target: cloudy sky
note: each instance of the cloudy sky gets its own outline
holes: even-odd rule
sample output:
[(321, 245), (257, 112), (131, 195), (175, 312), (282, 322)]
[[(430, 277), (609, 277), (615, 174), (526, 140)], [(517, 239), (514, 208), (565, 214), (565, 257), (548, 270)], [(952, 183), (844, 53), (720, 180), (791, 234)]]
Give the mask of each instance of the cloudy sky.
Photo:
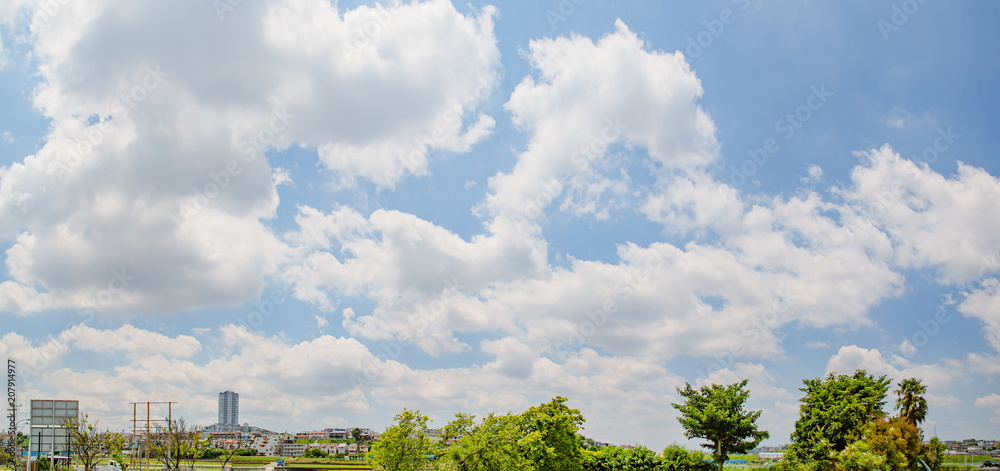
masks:
[(178, 401), (175, 412), (198, 426), (215, 422), (218, 392), (234, 388), (241, 396), (241, 421), (283, 432), (353, 425), (383, 428), (402, 407), (421, 409), (441, 426), (455, 412), (519, 411), (562, 394), (585, 414), (587, 436), (614, 443), (643, 443), (656, 449), (684, 439), (672, 407), (678, 386), (750, 379), (751, 399), (774, 445), (788, 442), (803, 379), (863, 369), (893, 378), (919, 377), (928, 387), (927, 431), (948, 439), (1000, 437), (1000, 93), (999, 4), (930, 2), (612, 1), (589, 0), (480, 2), (416, 1), (385, 5), (327, 0), (210, 1), (6, 0), (0, 7), (0, 323), (0, 355), (19, 361), (18, 399), (68, 397), (107, 427), (127, 427), (132, 401)]

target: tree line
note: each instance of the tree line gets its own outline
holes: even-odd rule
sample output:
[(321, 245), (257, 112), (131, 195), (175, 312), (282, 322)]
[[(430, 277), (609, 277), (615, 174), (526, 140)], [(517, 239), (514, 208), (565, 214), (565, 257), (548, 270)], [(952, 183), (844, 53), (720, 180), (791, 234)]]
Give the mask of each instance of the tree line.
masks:
[[(673, 404), (686, 438), (703, 440), (704, 452), (672, 444), (659, 453), (644, 447), (599, 446), (581, 434), (584, 419), (579, 410), (566, 406), (567, 398), (561, 396), (517, 414), (491, 413), (480, 419), (460, 412), (440, 430), (436, 439), (428, 435), (429, 418), (418, 411), (403, 409), (378, 440), (372, 443), (368, 461), (374, 469), (398, 471), (481, 471), (504, 470), (546, 471), (600, 471), (623, 470), (702, 471), (721, 470), (731, 455), (750, 452), (771, 435), (756, 425), (762, 411), (745, 409), (750, 392), (745, 380), (729, 385), (712, 384), (694, 388), (689, 384), (676, 390), (685, 401)], [(860, 370), (849, 376), (830, 373), (825, 378), (805, 379), (799, 417), (783, 460), (771, 467), (777, 471), (911, 471), (922, 461), (936, 471), (943, 462), (944, 445), (935, 436), (925, 446), (919, 425), (927, 415), (926, 386), (913, 377), (897, 383), (895, 408), (900, 414), (891, 416), (884, 411), (891, 381)]]

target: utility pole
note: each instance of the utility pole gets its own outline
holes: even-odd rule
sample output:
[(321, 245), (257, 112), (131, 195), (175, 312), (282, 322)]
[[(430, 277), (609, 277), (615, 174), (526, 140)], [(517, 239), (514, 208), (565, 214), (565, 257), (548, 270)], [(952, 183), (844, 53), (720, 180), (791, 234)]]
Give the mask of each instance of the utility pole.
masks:
[[(144, 466), (147, 471), (150, 467), (150, 438), (153, 427), (160, 422), (166, 422), (168, 428), (172, 423), (172, 405), (178, 403), (177, 401), (146, 401), (144, 402), (134, 402), (130, 403), (133, 407), (133, 417), (132, 421), (133, 437), (133, 443), (138, 444), (137, 436), (141, 432), (143, 436), (142, 442), (144, 445), (143, 455), (139, 457), (139, 471), (141, 471)], [(163, 403), (167, 405), (167, 419), (151, 419), (151, 411), (153, 404), (162, 407)], [(138, 418), (138, 410), (141, 405), (145, 405), (146, 410), (145, 419)], [(145, 421), (145, 428), (143, 431), (141, 423)], [(169, 446), (166, 452), (169, 453)], [(135, 456), (134, 449), (132, 456)]]

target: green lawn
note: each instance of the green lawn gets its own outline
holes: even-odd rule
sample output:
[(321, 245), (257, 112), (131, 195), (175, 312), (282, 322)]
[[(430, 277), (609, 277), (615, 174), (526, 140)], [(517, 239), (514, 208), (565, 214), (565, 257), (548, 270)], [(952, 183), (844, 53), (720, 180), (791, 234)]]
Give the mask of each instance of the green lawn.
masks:
[(997, 458), (986, 456), (973, 456), (951, 455), (945, 455), (944, 463), (949, 464), (962, 464), (963, 462), (970, 463), (976, 463), (977, 465), (983, 461), (990, 460), (996, 460)]

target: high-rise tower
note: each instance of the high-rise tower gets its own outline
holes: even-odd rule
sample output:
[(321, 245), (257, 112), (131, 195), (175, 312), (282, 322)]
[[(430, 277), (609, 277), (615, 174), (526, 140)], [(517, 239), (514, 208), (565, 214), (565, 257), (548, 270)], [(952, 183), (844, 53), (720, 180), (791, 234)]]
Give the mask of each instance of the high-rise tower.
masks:
[(218, 423), (224, 425), (239, 425), (239, 395), (231, 390), (219, 393), (218, 414)]

